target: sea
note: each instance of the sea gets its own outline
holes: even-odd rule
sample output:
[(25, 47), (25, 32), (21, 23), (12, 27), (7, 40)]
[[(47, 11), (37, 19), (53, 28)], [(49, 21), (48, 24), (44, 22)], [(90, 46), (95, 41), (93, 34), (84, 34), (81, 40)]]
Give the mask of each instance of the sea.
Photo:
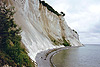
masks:
[(100, 67), (100, 44), (86, 44), (85, 46), (81, 47), (75, 47), (64, 50), (61, 51), (54, 56), (52, 58), (52, 62), (55, 66), (56, 67)]

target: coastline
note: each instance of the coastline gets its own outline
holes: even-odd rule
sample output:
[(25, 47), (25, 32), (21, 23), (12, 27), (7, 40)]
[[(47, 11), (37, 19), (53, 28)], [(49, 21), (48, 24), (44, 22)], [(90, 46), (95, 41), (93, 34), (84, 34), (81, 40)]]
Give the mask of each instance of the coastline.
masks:
[(57, 67), (53, 64), (52, 60), (53, 56), (54, 56), (61, 51), (64, 50), (72, 48), (76, 48), (81, 47), (83, 46), (71, 46), (73, 47), (66, 46), (68, 47), (63, 47), (57, 50), (56, 51), (56, 52), (51, 55), (50, 59), (51, 67)]
[(51, 49), (49, 49), (45, 51), (41, 51), (41, 52), (37, 54), (35, 59), (36, 61), (37, 67), (55, 67), (55, 66), (52, 62), (52, 57), (60, 51), (63, 50), (68, 49), (73, 47), (66, 46), (68, 47), (63, 47)]
[(52, 60), (53, 56), (54, 56), (61, 51), (64, 50), (69, 49), (74, 47), (70, 47), (68, 46), (66, 47), (61, 48), (57, 50), (56, 51), (56, 52), (51, 55), (50, 59), (51, 67), (57, 67), (53, 64)]

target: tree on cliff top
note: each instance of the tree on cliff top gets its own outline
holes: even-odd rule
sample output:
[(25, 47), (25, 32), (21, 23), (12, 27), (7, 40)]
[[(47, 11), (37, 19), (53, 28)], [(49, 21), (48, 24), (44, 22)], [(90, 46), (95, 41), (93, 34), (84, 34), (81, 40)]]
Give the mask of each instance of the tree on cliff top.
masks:
[(62, 12), (60, 12), (62, 16), (65, 16), (65, 13), (61, 11)]

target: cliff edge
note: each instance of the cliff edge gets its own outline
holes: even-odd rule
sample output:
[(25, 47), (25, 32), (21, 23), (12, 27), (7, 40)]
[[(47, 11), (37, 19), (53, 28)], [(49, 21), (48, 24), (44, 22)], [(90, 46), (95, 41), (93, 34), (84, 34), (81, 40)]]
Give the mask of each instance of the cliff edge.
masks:
[(10, 6), (14, 6), (16, 12), (14, 16), (15, 22), (17, 24), (22, 28), (22, 34), (21, 32), (22, 40), (22, 41), (28, 51), (28, 54), (32, 60), (35, 60), (35, 57), (38, 52), (49, 49), (58, 47), (71, 46), (82, 46), (82, 45), (79, 40), (79, 36), (78, 33), (73, 30), (68, 26), (66, 21), (65, 20), (63, 16), (58, 14), (58, 15), (54, 12), (49, 10), (47, 6), (42, 3), (42, 1), (38, 0), (3, 0), (1, 1), (6, 1), (8, 5), (8, 7)]

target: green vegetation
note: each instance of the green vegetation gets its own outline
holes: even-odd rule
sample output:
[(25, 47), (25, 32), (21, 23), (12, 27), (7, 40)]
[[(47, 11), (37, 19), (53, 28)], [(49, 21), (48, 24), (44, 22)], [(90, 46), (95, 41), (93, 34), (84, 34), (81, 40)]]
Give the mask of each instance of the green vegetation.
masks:
[(43, 6), (47, 7), (48, 10), (52, 12), (58, 16), (61, 15), (59, 13), (52, 8), (49, 4), (45, 3), (45, 1), (43, 1), (39, 0), (39, 1)]
[(55, 45), (60, 45), (58, 44), (66, 46), (71, 46), (70, 43), (65, 40), (65, 37), (62, 37), (63, 40), (59, 39), (60, 40), (57, 40), (50, 35), (48, 35), (50, 39), (53, 43)]
[(65, 43), (61, 43), (65, 46), (71, 46), (70, 43), (68, 43), (65, 39), (65, 37), (61, 37), (63, 38), (63, 42)]
[(17, 28), (19, 27), (14, 23), (14, 19), (13, 16), (15, 12), (13, 6), (12, 8), (8, 8), (7, 9), (6, 4), (2, 4), (1, 6), (0, 4), (0, 66), (2, 66), (6, 64), (10, 65), (8, 66), (16, 67), (20, 67), (24, 66), (29, 67), (34, 67), (34, 64), (28, 56), (26, 50), (25, 52), (25, 48), (22, 48), (21, 45), (21, 35), (20, 37), (21, 28)]
[(62, 16), (65, 16), (65, 13), (64, 12), (60, 12)]
[(9, 55), (2, 51), (0, 51), (0, 66), (2, 66), (6, 64), (7, 64), (14, 67), (14, 66), (18, 66), (17, 65), (14, 61), (13, 59), (12, 61), (12, 59)]
[(55, 45), (59, 45), (61, 43), (58, 41), (49, 34), (50, 35), (48, 35), (50, 39), (53, 43)]
[(54, 44), (55, 45), (59, 45), (60, 43), (60, 42), (54, 39), (52, 40), (51, 40)]
[(77, 31), (73, 30), (76, 34), (77, 34)]

